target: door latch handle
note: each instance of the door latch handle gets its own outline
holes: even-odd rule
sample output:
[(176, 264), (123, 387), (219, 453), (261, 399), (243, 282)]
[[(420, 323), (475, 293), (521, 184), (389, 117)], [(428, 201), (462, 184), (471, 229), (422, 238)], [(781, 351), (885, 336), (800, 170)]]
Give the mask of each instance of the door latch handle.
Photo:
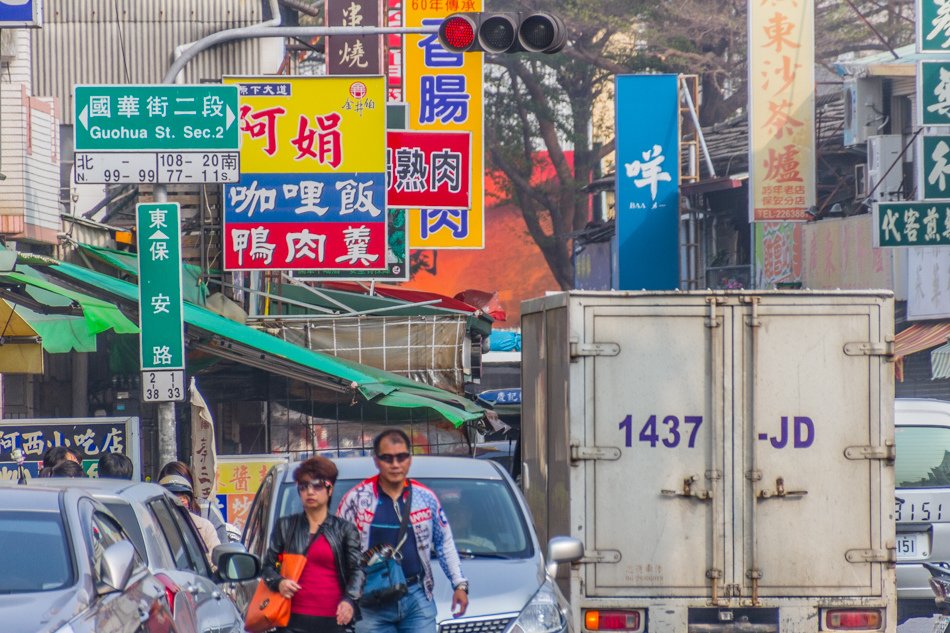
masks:
[(759, 490), (757, 497), (758, 499), (763, 500), (773, 498), (802, 497), (809, 493), (805, 490), (786, 490), (783, 476), (776, 479), (776, 487), (774, 492), (766, 489)]
[(678, 496), (690, 498), (694, 498), (700, 501), (710, 501), (712, 497), (710, 490), (693, 490), (693, 486), (698, 479), (697, 475), (692, 475), (683, 480), (683, 488), (680, 490), (675, 490), (665, 489), (661, 490), (661, 494), (665, 496)]

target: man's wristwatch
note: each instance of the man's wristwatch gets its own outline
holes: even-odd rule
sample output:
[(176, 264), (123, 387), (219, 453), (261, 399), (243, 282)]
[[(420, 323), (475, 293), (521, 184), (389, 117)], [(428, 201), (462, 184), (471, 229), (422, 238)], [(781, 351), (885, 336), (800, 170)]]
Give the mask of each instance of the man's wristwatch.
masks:
[(469, 592), (469, 582), (467, 581), (463, 581), (454, 587), (454, 590), (461, 590), (465, 592), (467, 595)]

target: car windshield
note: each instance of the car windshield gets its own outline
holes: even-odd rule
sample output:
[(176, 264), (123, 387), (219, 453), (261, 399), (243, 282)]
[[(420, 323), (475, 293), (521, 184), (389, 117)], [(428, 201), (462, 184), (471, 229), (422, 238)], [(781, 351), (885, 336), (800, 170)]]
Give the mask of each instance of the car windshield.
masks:
[(923, 488), (950, 487), (950, 451), (945, 447), (950, 446), (950, 428), (921, 426), (901, 426), (896, 428), (895, 436), (896, 444), (896, 459), (895, 464), (896, 482), (897, 488)]
[[(73, 572), (70, 560), (70, 554), (61, 517), (54, 513), (19, 511), (1, 511), (0, 517), (0, 594), (28, 593), (61, 589), (73, 585)], [(43, 564), (37, 564), (39, 556)]]
[[(457, 548), (462, 556), (494, 558), (527, 558), (534, 554), (525, 519), (508, 484), (502, 480), (447, 478), (419, 479), (423, 485), (433, 489), (442, 504), (449, 521)], [(280, 495), (279, 514), (283, 516), (301, 511), (299, 495), (292, 484), (283, 484)], [(342, 496), (360, 481), (342, 479), (337, 482), (330, 508), (335, 511)]]

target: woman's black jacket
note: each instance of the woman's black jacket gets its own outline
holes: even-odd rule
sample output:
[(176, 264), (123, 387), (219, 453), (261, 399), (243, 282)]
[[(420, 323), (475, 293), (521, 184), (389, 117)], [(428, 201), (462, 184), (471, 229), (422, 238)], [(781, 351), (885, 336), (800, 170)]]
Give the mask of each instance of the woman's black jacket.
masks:
[[(365, 575), (360, 563), (361, 557), (361, 545), (358, 531), (352, 523), (333, 515), (328, 515), (321, 527), (321, 531), (331, 547), (344, 597), (356, 606), (361, 596)], [(311, 541), (308, 521), (304, 512), (280, 518), (275, 525), (262, 565), (261, 576), (270, 589), (277, 591), (281, 576), (277, 569), (276, 564), (281, 553), (305, 554)]]

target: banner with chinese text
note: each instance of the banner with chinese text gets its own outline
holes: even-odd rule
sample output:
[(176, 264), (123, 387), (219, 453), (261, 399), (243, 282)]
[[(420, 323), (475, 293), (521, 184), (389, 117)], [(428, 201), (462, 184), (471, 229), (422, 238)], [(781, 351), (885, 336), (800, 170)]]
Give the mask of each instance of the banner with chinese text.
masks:
[(618, 290), (671, 290), (679, 287), (679, 79), (677, 75), (617, 75), (616, 80), (616, 234), (617, 244), (614, 288)]
[(184, 369), (184, 342), (181, 264), (181, 220), (179, 203), (143, 203), (136, 206), (136, 228), (138, 255), (139, 287), (140, 358), (142, 371)]
[(215, 490), (218, 506), (226, 522), (230, 523), (243, 530), (254, 497), (270, 468), (275, 465), (286, 461), (285, 457), (269, 455), (253, 455), (227, 456), (219, 455), (217, 461)]
[[(471, 209), (412, 209), (409, 214), (409, 245), (411, 249), (484, 249), (484, 192), (483, 101), (483, 53), (449, 53), (439, 43), (436, 34), (424, 35), (408, 35), (404, 37), (404, 100), (410, 104), (410, 128), (418, 130), (465, 131), (471, 132)], [(409, 0), (404, 3), (405, 23), (407, 27), (438, 26), (444, 17), (456, 11), (482, 11), (483, 0), (458, 0), (454, 2), (432, 2)]]
[(785, 220), (802, 221), (809, 219), (805, 212), (815, 202), (814, 43), (814, 3), (795, 0), (770, 0), (749, 3), (749, 72), (750, 152), (749, 163), (750, 199), (750, 220), (755, 221)]
[(950, 7), (945, 0), (917, 0), (915, 13), (917, 30), (916, 45), (917, 52), (942, 53), (950, 53)]
[(241, 139), (241, 181), (225, 187), (224, 214), (224, 265), (226, 270), (386, 270), (387, 216), (386, 212), (385, 81), (383, 77), (274, 77), (224, 78), (225, 83), (238, 85)]
[[(383, 35), (347, 36), (330, 36), (325, 39), (325, 49), (328, 75), (356, 74), (361, 75), (383, 75)], [(381, 26), (383, 11), (382, 0), (326, 0), (325, 11), (328, 26), (362, 27)]]
[(918, 61), (917, 68), (917, 120), (921, 125), (930, 126), (943, 126), (950, 125), (950, 61)]
[(464, 209), (470, 208), (471, 178), (471, 134), (466, 132), (388, 131), (387, 136), (387, 177), (388, 203), (390, 207), (409, 208), (413, 207), (426, 208)]
[(874, 247), (938, 246), (950, 245), (950, 201), (940, 202), (880, 202), (873, 205), (874, 224), (873, 231)]
[(923, 191), (923, 200), (950, 199), (950, 136), (923, 135), (921, 142), (922, 146), (920, 171), (921, 181), (918, 186), (918, 191)]

